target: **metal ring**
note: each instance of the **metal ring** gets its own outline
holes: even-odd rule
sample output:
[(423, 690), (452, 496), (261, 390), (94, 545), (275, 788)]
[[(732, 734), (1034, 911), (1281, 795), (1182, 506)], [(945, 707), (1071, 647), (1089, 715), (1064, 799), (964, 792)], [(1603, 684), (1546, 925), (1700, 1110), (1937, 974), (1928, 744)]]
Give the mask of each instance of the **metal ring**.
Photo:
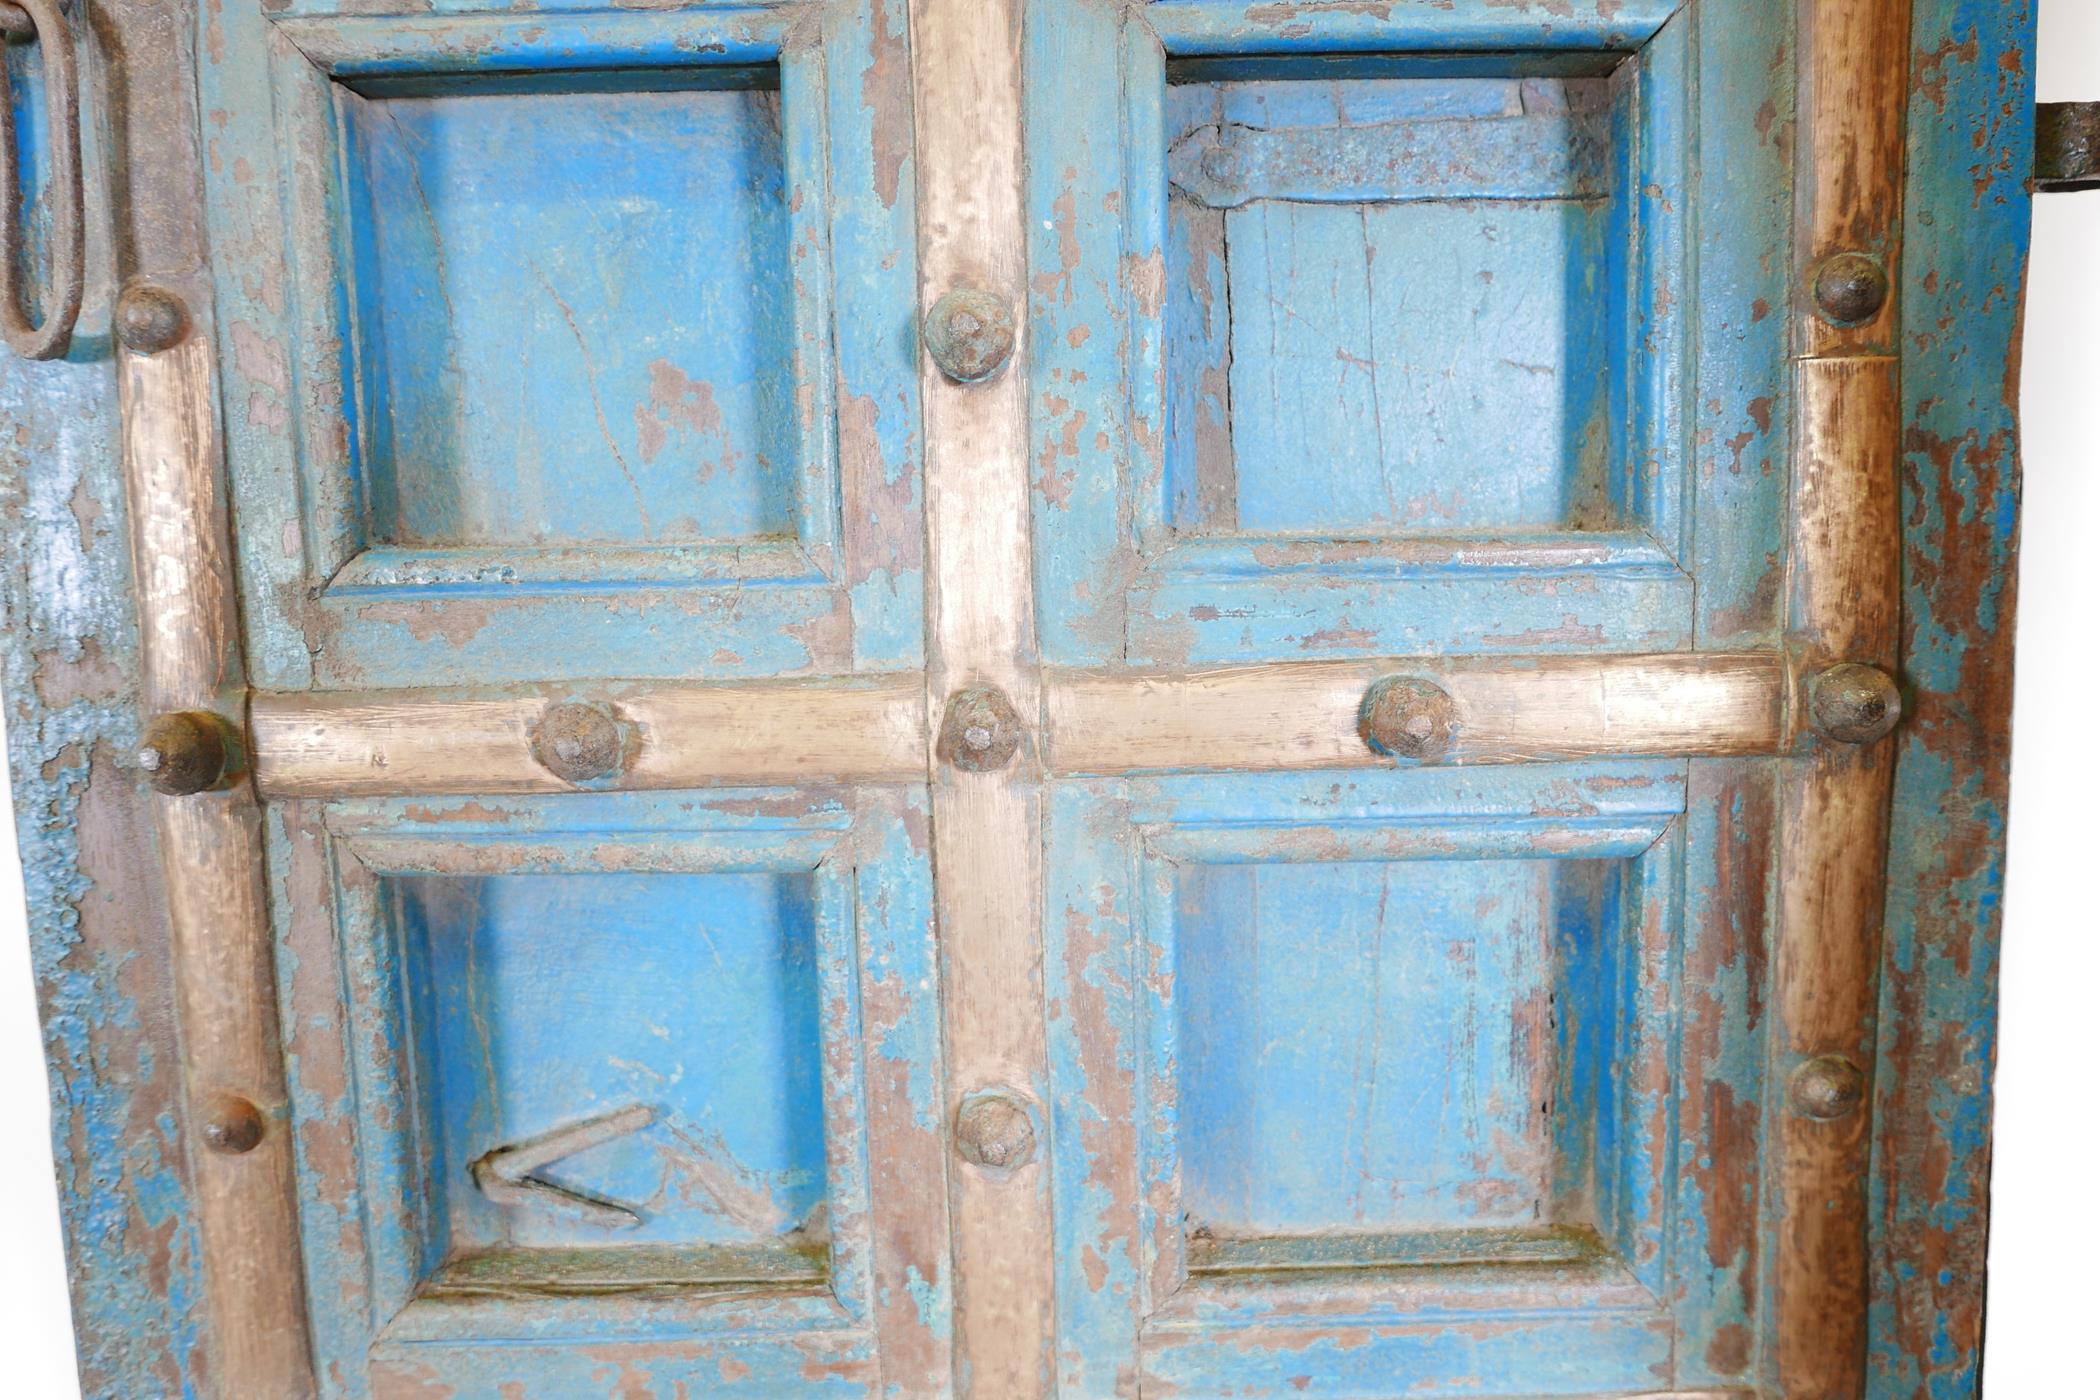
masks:
[(11, 80), (0, 62), (0, 182), (0, 331), (17, 354), (32, 360), (50, 360), (66, 354), (84, 293), (84, 216), (80, 158), (79, 92), (73, 38), (55, 0), (11, 0), (10, 6), (28, 19), (26, 33), (19, 24), (0, 26), (30, 42), (40, 40), (45, 81), (47, 120), (50, 131), (51, 287), (43, 323), (35, 326), (23, 311), (17, 269), (26, 235), (16, 216), (21, 189)]

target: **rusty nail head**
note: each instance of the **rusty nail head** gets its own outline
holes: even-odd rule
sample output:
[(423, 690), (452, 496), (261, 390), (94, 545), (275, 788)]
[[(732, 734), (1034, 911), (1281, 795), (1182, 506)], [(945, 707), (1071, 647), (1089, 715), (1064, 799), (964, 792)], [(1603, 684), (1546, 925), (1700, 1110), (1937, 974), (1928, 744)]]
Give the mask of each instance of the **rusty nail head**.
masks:
[(550, 772), (572, 784), (586, 783), (623, 770), (629, 760), (627, 735), (618, 719), (598, 706), (574, 701), (552, 705), (537, 722), (532, 735), (532, 751), (537, 761)]
[(148, 724), (136, 752), (136, 762), (156, 792), (170, 796), (190, 796), (220, 787), (242, 769), (239, 737), (227, 721), (208, 711), (180, 711), (156, 715)]
[(1789, 1103), (1798, 1114), (1819, 1121), (1832, 1121), (1849, 1115), (1859, 1107), (1864, 1097), (1864, 1077), (1860, 1069), (1846, 1056), (1826, 1055), (1807, 1060), (1795, 1069), (1789, 1088)]
[(924, 319), (924, 340), (936, 366), (949, 378), (961, 384), (973, 384), (993, 378), (1010, 359), (1016, 344), (1015, 318), (1007, 298), (976, 288), (956, 288), (945, 293), (931, 306)]
[(116, 337), (129, 349), (140, 354), (152, 354), (171, 348), (186, 338), (190, 327), (189, 311), (182, 298), (170, 289), (152, 283), (136, 282), (124, 288), (117, 300), (114, 319)]
[(1902, 697), (1893, 679), (1876, 667), (1857, 663), (1839, 663), (1820, 672), (1811, 683), (1810, 713), (1816, 729), (1830, 739), (1853, 744), (1866, 744), (1881, 739), (1894, 729), (1902, 714)]
[(1011, 703), (1000, 690), (992, 687), (967, 687), (950, 695), (935, 751), (941, 759), (960, 769), (972, 772), (990, 772), (1005, 768), (1018, 750), (1022, 735), (1020, 718)]
[(244, 1155), (259, 1145), (265, 1135), (266, 1125), (260, 1110), (246, 1098), (229, 1092), (212, 1095), (206, 1106), (200, 1130), (205, 1143), (212, 1151), (227, 1155)]
[(1889, 291), (1888, 275), (1878, 259), (1861, 252), (1844, 252), (1833, 255), (1816, 266), (1813, 282), (1813, 292), (1819, 312), (1827, 321), (1840, 326), (1854, 326), (1870, 321), (1879, 313), (1886, 302)]
[(968, 1163), (994, 1171), (1008, 1171), (1027, 1164), (1035, 1156), (1036, 1136), (1031, 1115), (1019, 1096), (1005, 1089), (980, 1091), (967, 1096), (959, 1106), (956, 1114), (955, 1131), (958, 1152)]
[(1430, 763), (1447, 755), (1459, 730), (1453, 701), (1447, 692), (1432, 681), (1414, 677), (1392, 676), (1379, 679), (1368, 688), (1358, 711), (1358, 733), (1370, 750), (1387, 757)]

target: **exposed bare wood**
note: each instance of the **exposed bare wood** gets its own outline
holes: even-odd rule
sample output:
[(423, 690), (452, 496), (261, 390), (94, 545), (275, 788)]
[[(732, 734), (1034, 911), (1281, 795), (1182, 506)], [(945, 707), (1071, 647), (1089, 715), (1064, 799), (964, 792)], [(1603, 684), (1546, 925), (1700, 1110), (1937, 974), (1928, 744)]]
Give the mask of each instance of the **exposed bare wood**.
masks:
[(1841, 326), (1818, 314), (1812, 288), (1816, 270), (1834, 255), (1856, 252), (1873, 256), (1893, 278), (1900, 249), (1904, 115), (1909, 83), (1910, 0), (1800, 0), (1800, 172), (1797, 183), (1797, 258), (1803, 288), (1798, 321), (1805, 354), (1843, 354), (1888, 347), (1897, 324), (1892, 293), (1874, 315), (1856, 325)]
[[(279, 1043), (259, 808), (252, 786), (244, 781), (228, 791), (155, 799), (155, 815), (171, 930), (192, 1170), (201, 1228), (216, 1373), (225, 1394), (290, 1399), (313, 1394), (285, 1083)], [(220, 487), (211, 350), (203, 334), (157, 355), (119, 354), (124, 463), (140, 602), (145, 700), (150, 712), (224, 708), (241, 683), (226, 519)]]
[[(590, 695), (635, 729), (638, 741), (631, 764), (608, 785), (637, 788), (671, 788), (715, 784), (789, 784), (812, 781), (921, 781), (926, 772), (924, 683), (915, 675), (870, 682), (591, 687)], [(568, 791), (572, 787), (534, 757), (533, 727), (562, 694), (439, 699), (422, 694), (257, 695), (250, 705), (257, 785), (268, 796), (418, 795)]]
[(1787, 669), (1778, 653), (1713, 653), (1618, 657), (1411, 659), (1276, 664), (1193, 673), (1137, 674), (1054, 673), (1045, 680), (1046, 762), (1056, 772), (1105, 773), (1155, 769), (1274, 769), (1384, 765), (1391, 761), (1369, 750), (1357, 731), (1358, 710), (1370, 681), (1389, 675), (1426, 678), (1447, 690), (1455, 703), (1455, 731), (1447, 762), (1505, 762), (1616, 754), (1738, 755), (1775, 752), (1783, 742)]
[[(1775, 961), (1779, 1023), (1775, 1073), (1782, 1087), (1822, 1056), (1859, 1071), (1851, 1091), (1810, 1099), (1840, 1111), (1810, 1112), (1798, 1090), (1779, 1114), (1777, 1136), (1779, 1212), (1774, 1368), (1783, 1394), (1831, 1400), (1864, 1394), (1868, 1292), (1867, 1198), (1877, 1000), (1893, 742), (1857, 746), (1827, 741), (1787, 765), (1782, 780), (1780, 935)], [(1792, 634), (1810, 673), (1823, 664), (1851, 660), (1893, 670), (1896, 658), (1899, 600), (1898, 366), (1888, 358), (1803, 359), (1799, 364), (1791, 592)]]
[[(941, 374), (928, 356), (922, 365), (929, 608), (928, 730), (938, 725), (952, 693), (967, 687), (996, 687), (1023, 717), (1039, 712), (1030, 662), (1034, 650), (1024, 377), (1011, 365), (984, 383), (957, 384)], [(1024, 740), (1018, 760), (981, 773), (934, 760), (933, 839), (943, 963), (950, 1123), (968, 1094), (993, 1089), (1030, 1103), (1047, 1077), (1040, 964), (1040, 807), (1031, 745)], [(911, 7), (922, 307), (932, 308), (947, 292), (974, 288), (1009, 300), (1021, 322), (1026, 269), (1021, 177), (1020, 62), (1021, 8), (1017, 0), (926, 0)], [(958, 1384), (977, 1396), (1016, 1400), (1048, 1393), (1053, 1335), (1052, 1224), (1047, 1170), (1040, 1152), (1018, 1165), (994, 1171), (951, 1158)], [(1014, 358), (1026, 353), (1024, 324)]]

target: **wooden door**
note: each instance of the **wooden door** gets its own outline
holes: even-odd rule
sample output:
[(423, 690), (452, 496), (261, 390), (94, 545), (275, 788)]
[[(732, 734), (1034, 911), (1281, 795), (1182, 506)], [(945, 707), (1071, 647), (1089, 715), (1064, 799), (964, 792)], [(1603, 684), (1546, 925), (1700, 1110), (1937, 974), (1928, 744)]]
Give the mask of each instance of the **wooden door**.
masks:
[[(403, 7), (280, 0), (114, 8), (88, 51), (87, 299), (65, 360), (11, 364), (10, 719), (58, 1102), (84, 1371), (92, 1393), (554, 1400), (581, 1396), (1893, 1397), (1975, 1389), (2017, 481), (2007, 400), (2031, 160), (2026, 11), (1941, 0), (1449, 0), (1371, 5), (999, 0)], [(45, 126), (22, 122), (30, 265), (55, 237)], [(59, 79), (10, 55), (25, 113)]]

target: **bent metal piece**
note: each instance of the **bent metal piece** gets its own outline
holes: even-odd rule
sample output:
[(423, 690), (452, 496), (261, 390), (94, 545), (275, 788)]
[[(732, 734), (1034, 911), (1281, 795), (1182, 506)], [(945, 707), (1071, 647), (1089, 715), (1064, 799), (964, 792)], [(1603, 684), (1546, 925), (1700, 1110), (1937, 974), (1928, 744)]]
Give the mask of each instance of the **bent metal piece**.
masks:
[(0, 232), (0, 330), (15, 353), (35, 361), (65, 356), (84, 294), (84, 213), (80, 149), (79, 84), (71, 32), (55, 0), (15, 0), (0, 4), (0, 30), (9, 42), (37, 42), (43, 62), (50, 163), (48, 186), (50, 271), (41, 324), (32, 322), (23, 308), (23, 288), (18, 284), (27, 232), (18, 213), (25, 183), (19, 161), (12, 83), (5, 64), (0, 64)]

